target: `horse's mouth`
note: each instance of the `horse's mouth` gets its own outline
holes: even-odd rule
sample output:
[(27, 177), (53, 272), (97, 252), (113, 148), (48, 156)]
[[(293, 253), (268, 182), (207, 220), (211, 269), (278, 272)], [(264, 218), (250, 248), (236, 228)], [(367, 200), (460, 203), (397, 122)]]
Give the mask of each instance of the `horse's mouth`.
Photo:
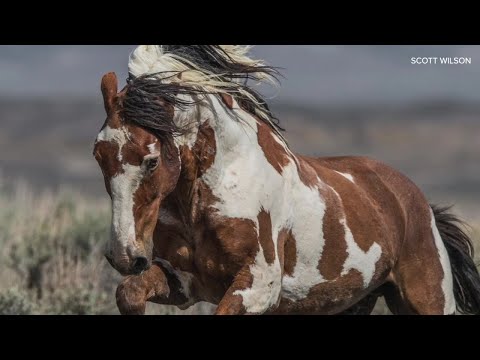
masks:
[(105, 257), (106, 259), (113, 269), (114, 269), (123, 276), (136, 275), (138, 276), (143, 274), (147, 269), (144, 269), (137, 271), (133, 269), (129, 268), (126, 270), (117, 266), (113, 260), (113, 258), (107, 255), (105, 255)]

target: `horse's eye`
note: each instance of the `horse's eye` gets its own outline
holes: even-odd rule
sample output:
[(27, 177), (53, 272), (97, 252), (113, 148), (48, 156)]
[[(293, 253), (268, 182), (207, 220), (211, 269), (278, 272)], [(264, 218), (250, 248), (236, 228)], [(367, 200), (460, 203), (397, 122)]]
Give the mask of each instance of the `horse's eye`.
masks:
[(157, 156), (149, 156), (144, 159), (144, 165), (147, 172), (151, 173), (158, 167), (159, 161), (159, 157)]
[(147, 164), (147, 168), (150, 172), (151, 171), (155, 170), (158, 165), (158, 158), (156, 158), (148, 160)]

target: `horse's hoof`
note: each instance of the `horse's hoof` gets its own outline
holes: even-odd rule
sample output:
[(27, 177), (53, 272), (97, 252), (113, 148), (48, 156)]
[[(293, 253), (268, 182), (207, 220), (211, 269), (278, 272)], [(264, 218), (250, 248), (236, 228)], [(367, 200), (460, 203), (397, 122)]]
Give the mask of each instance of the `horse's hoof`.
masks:
[(145, 315), (146, 303), (144, 293), (140, 289), (130, 282), (124, 281), (117, 287), (116, 296), (116, 300), (117, 306), (119, 310), (122, 315)]

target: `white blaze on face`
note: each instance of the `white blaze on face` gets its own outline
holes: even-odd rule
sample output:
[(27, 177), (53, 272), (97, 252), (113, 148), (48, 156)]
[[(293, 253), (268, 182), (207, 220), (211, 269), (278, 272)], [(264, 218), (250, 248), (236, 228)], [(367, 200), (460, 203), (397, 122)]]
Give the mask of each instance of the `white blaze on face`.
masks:
[[(141, 166), (136, 166), (121, 163), (121, 171), (110, 179), (110, 184), (112, 199), (112, 227), (111, 231), (112, 235), (111, 243), (108, 246), (111, 251), (125, 253), (126, 247), (135, 245), (135, 223), (133, 211), (134, 207), (134, 196), (140, 185), (143, 177), (143, 172)], [(104, 141), (116, 144), (118, 147), (117, 161), (123, 162), (122, 151), (123, 147), (130, 139), (130, 134), (125, 127), (113, 128), (106, 126), (97, 136), (96, 142)], [(150, 145), (155, 146), (155, 143)]]
[(439, 257), (442, 268), (444, 274), (441, 286), (443, 291), (445, 303), (444, 308), (444, 314), (454, 314), (456, 310), (456, 306), (453, 289), (453, 280), (451, 266), (448, 254), (443, 241), (437, 227), (434, 215), (432, 210), (430, 210), (431, 214), (431, 223), (432, 233), (434, 237), (435, 244), (438, 250)]
[(112, 247), (114, 250), (118, 244), (123, 251), (128, 245), (132, 246), (135, 242), (135, 223), (133, 210), (134, 206), (134, 196), (139, 187), (143, 177), (143, 172), (140, 166), (133, 166), (129, 164), (122, 164), (123, 173), (118, 174), (111, 179), (110, 184), (112, 196), (112, 239), (115, 243)]

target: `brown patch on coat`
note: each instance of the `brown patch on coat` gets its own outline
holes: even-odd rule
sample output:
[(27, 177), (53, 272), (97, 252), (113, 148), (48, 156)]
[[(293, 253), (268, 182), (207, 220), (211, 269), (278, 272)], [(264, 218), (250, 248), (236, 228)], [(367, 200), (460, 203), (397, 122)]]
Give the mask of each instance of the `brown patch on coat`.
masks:
[[(141, 128), (127, 124), (124, 124), (124, 128), (129, 137), (129, 141), (124, 144), (122, 148), (122, 163), (127, 164), (134, 166), (141, 166), (144, 160), (145, 156), (150, 154), (150, 149), (149, 151), (148, 145), (154, 143), (158, 143), (158, 148), (160, 148), (162, 144), (154, 135)], [(160, 163), (159, 168), (164, 164)], [(159, 159), (162, 161), (162, 158)]]
[(275, 169), (279, 174), (282, 174), (283, 168), (289, 164), (291, 160), (289, 155), (283, 146), (274, 139), (273, 134), (271, 128), (262, 121), (257, 120), (258, 133), (257, 134), (258, 142), (263, 151), (265, 156), (267, 160)]
[(323, 220), (323, 234), (325, 242), (319, 263), (318, 268), (323, 277), (327, 280), (333, 280), (341, 275), (343, 265), (348, 257), (344, 226), (338, 221), (345, 216), (343, 212), (342, 205), (339, 198), (331, 191), (322, 191), (323, 198), (325, 202), (326, 208)]
[(200, 125), (198, 130), (196, 142), (192, 148), (194, 158), (197, 163), (198, 170), (197, 177), (201, 176), (210, 168), (213, 163), (215, 159), (216, 151), (216, 146), (215, 135), (214, 131), (207, 121)]
[(105, 184), (108, 192), (110, 193), (110, 179), (116, 175), (123, 172), (122, 165), (120, 161), (118, 161), (118, 153), (119, 149), (118, 144), (111, 142), (104, 141), (100, 141), (95, 144), (94, 151), (94, 156), (98, 163), (104, 176)]
[(272, 264), (275, 259), (275, 248), (274, 243), (272, 237), (272, 226), (270, 214), (263, 209), (262, 209), (258, 215), (259, 233), (258, 238), (264, 254), (265, 260), (268, 264)]
[(311, 188), (317, 185), (318, 185), (318, 175), (314, 168), (302, 157), (300, 156), (296, 156), (296, 160), (297, 169), (299, 177), (303, 184)]
[(289, 276), (293, 276), (294, 271), (297, 261), (297, 257), (296, 240), (290, 230), (285, 240), (284, 249), (284, 273)]
[(307, 297), (301, 300), (294, 302), (288, 299), (283, 298), (278, 308), (271, 313), (278, 314), (336, 314), (349, 308), (361, 300), (369, 290), (363, 288), (363, 277), (358, 271), (352, 270), (346, 275), (341, 277), (334, 281), (329, 281), (316, 285), (311, 288)]
[(363, 275), (357, 270), (352, 268), (349, 273), (341, 277), (337, 280), (333, 282), (327, 282), (316, 285), (310, 290), (309, 297), (314, 298), (315, 306), (331, 314), (348, 309), (352, 305), (358, 302), (369, 290), (363, 288)]
[(222, 218), (215, 226), (215, 233), (218, 243), (218, 244), (223, 251), (231, 260), (235, 264), (240, 267), (245, 263), (246, 259), (254, 259), (259, 251), (259, 242), (257, 236), (256, 226), (254, 222), (248, 219), (228, 218)]
[(222, 100), (229, 109), (233, 109), (233, 97), (231, 95), (223, 93), (221, 93), (219, 94)]
[(285, 250), (285, 246), (288, 240), (292, 235), (291, 236), (291, 231), (292, 230), (283, 228), (279, 231), (277, 241), (277, 253), (279, 258), (279, 262), (282, 270), (282, 277), (285, 273), (285, 263), (286, 257), (288, 257), (289, 265), (290, 267), (291, 265), (291, 260), (295, 261), (296, 259), (296, 254), (297, 253), (293, 254), (294, 259), (291, 259), (292, 255), (292, 254), (288, 253), (288, 255)]

